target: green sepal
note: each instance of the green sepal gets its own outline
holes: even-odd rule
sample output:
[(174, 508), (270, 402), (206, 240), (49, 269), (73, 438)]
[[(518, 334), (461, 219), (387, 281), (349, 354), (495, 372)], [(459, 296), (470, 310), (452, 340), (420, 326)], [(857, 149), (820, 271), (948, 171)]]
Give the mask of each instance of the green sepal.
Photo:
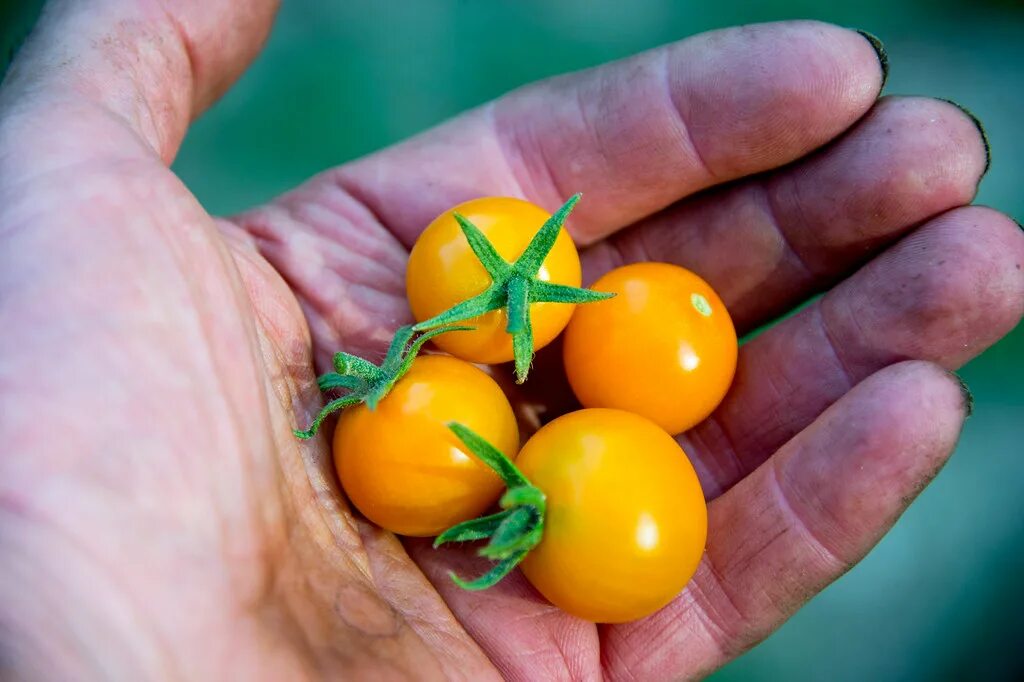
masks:
[(500, 512), (460, 523), (448, 529), (435, 538), (433, 545), (436, 548), (445, 543), (473, 541), (489, 538), (496, 531), (499, 526), (514, 510), (507, 509)]
[(487, 539), (488, 543), (478, 551), (479, 555), (497, 562), (487, 573), (472, 581), (466, 581), (451, 572), (451, 579), (463, 589), (477, 590), (492, 586), (515, 568), (518, 564), (542, 539), (546, 510), (546, 499), (543, 493), (528, 481), (509, 458), (479, 435), (461, 424), (451, 423), (449, 428), (471, 452), (498, 474), (509, 488), (499, 501), (503, 511), (461, 523), (447, 530), (435, 539), (434, 548), (449, 542)]
[(345, 375), (349, 375), (360, 378), (368, 382), (373, 382), (380, 379), (382, 372), (380, 368), (368, 361), (360, 357), (344, 352), (339, 352), (334, 355), (333, 363), (336, 370), (339, 374)]
[(583, 195), (578, 193), (571, 197), (546, 221), (534, 236), (512, 267), (521, 276), (532, 279), (536, 276), (541, 266), (553, 247), (568, 216)]
[(453, 572), (449, 572), (449, 576), (456, 585), (463, 589), (471, 591), (479, 591), (493, 586), (510, 573), (522, 560), (529, 550), (523, 550), (496, 564), (485, 574), (471, 581), (465, 581)]
[(379, 366), (357, 356), (342, 352), (336, 353), (332, 361), (337, 372), (329, 372), (318, 378), (318, 387), (324, 392), (342, 389), (350, 392), (346, 395), (328, 402), (319, 412), (307, 430), (293, 430), (295, 436), (304, 440), (314, 436), (322, 423), (330, 414), (355, 404), (364, 403), (370, 410), (374, 409), (393, 387), (409, 370), (415, 358), (426, 342), (440, 334), (455, 331), (466, 331), (474, 328), (467, 326), (445, 325), (437, 327), (418, 335), (411, 325), (406, 325), (396, 331), (385, 357)]
[(531, 291), (531, 298), (534, 303), (546, 302), (557, 303), (586, 303), (606, 300), (615, 296), (615, 292), (604, 292), (567, 286), (543, 281), (532, 282)]
[(474, 455), (498, 474), (508, 488), (517, 488), (521, 486), (530, 486), (529, 482), (506, 455), (482, 437), (464, 425), (453, 422), (448, 424), (448, 427), (456, 436)]
[(513, 347), (514, 367), (516, 378), (516, 382), (520, 384), (524, 383), (528, 375), (529, 370), (532, 364), (534, 353), (534, 347), (532, 323), (528, 315), (524, 327), (513, 335)]
[(508, 284), (507, 309), (507, 323), (506, 330), (513, 338), (513, 354), (517, 383), (523, 383), (527, 377), (534, 353), (532, 322), (529, 311), (532, 298), (531, 293), (535, 284), (524, 278), (515, 277), (509, 280)]
[(461, 302), (431, 318), (414, 325), (413, 331), (425, 331), (439, 326), (471, 319), (495, 310), (506, 309), (508, 320), (506, 330), (513, 338), (513, 351), (517, 384), (526, 381), (535, 349), (529, 307), (535, 303), (553, 303), (582, 304), (603, 300), (615, 294), (544, 282), (538, 279), (539, 270), (553, 247), (568, 216), (582, 195), (576, 193), (542, 225), (520, 256), (512, 264), (505, 261), (478, 227), (461, 214), (455, 212), (454, 216), (474, 253), (492, 280), (490, 285), (480, 294)]
[(506, 286), (506, 314), (507, 320), (506, 331), (513, 336), (524, 329), (529, 325), (530, 283), (527, 279), (516, 277), (510, 279)]
[(509, 264), (503, 259), (492, 244), (476, 225), (457, 212), (453, 212), (453, 216), (458, 223), (471, 248), (478, 259), (494, 280), (504, 277), (510, 268)]
[(527, 507), (518, 507), (507, 510), (511, 513), (500, 523), (491, 536), (489, 543), (480, 550), (480, 555), (493, 560), (504, 560), (519, 551), (532, 548), (532, 531), (537, 527), (535, 510)]

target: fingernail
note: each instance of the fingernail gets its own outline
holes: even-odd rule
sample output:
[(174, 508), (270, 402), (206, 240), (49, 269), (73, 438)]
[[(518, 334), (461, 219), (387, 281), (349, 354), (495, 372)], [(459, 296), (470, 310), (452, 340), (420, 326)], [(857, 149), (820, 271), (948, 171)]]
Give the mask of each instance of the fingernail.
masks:
[(970, 417), (974, 411), (974, 398), (966, 382), (960, 375), (955, 372), (950, 371), (949, 373), (958, 383), (963, 399), (965, 414), (965, 418)]
[(866, 39), (875, 51), (881, 67), (882, 75), (882, 89), (886, 85), (889, 72), (889, 59), (883, 43), (878, 37), (871, 33), (860, 29), (855, 29), (857, 33)]
[(986, 158), (985, 166), (982, 174), (982, 178), (988, 171), (991, 164), (991, 149), (987, 133), (983, 125), (977, 116), (971, 111), (961, 104), (952, 100), (941, 98), (937, 98), (960, 109), (974, 124), (978, 130), (981, 136), (985, 150)]

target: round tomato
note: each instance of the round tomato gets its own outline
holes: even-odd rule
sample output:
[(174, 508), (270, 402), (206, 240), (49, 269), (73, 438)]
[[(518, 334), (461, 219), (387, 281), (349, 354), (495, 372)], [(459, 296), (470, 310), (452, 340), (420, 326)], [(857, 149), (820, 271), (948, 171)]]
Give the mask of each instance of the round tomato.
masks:
[(685, 268), (663, 263), (638, 263), (617, 268), (604, 275), (592, 286), (593, 290), (617, 293), (616, 297), (577, 308), (564, 336), (564, 361), (568, 379), (578, 399), (585, 407), (610, 407), (630, 411), (649, 418), (673, 435), (690, 428), (706, 418), (723, 399), (734, 377), (738, 350), (735, 328), (723, 302), (705, 281)]
[[(493, 245), (500, 256), (510, 263), (518, 258), (550, 214), (532, 203), (520, 199), (499, 197), (477, 199), (463, 203), (440, 215), (421, 234), (410, 253), (406, 276), (407, 297), (416, 320), (422, 322), (484, 291), (491, 283), (491, 278), (472, 250), (453, 214), (457, 212), (477, 226)], [(503, 308), (463, 322), (476, 330), (442, 335), (433, 340), (438, 347), (460, 358), (473, 362), (493, 364), (513, 360), (512, 337), (506, 332), (507, 316)], [(537, 274), (537, 280), (576, 287), (581, 284), (581, 269), (578, 254), (570, 236), (563, 228)], [(565, 327), (575, 306), (564, 303), (535, 303), (530, 306), (534, 347), (538, 349), (551, 342)]]
[(371, 521), (389, 531), (408, 536), (433, 536), (452, 525), (479, 515), (495, 502), (503, 487), (500, 478), (462, 445), (446, 426), (450, 421), (462, 422), (482, 435), (508, 456), (513, 458), (519, 446), (518, 424), (509, 402), (495, 381), (478, 368), (450, 356), (428, 355), (417, 357), (410, 369), (372, 411), (364, 403), (343, 411), (334, 434), (333, 449), (338, 475), (348, 499)]
[(524, 446), (515, 463), (526, 478), (546, 495), (547, 507), (542, 541), (519, 564), (525, 576), (549, 601), (570, 614), (596, 622), (612, 623), (634, 620), (653, 613), (678, 595), (695, 571), (703, 553), (707, 530), (707, 512), (703, 493), (693, 467), (676, 441), (652, 422), (634, 414), (612, 409), (588, 409), (567, 414), (542, 427)]

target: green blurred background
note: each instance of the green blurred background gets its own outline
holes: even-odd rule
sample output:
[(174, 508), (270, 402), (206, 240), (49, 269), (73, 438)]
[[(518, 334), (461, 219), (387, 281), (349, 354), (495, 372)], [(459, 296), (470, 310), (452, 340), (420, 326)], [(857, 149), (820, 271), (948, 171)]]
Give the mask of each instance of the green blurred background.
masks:
[[(790, 0), (691, 2), (663, 0), (554, 0), (531, 2), (468, 0), (286, 0), (266, 49), (237, 86), (193, 127), (174, 167), (211, 212), (231, 212), (266, 199), (321, 170), (409, 136), (456, 113), (534, 79), (593, 65), (715, 27), (777, 19), (816, 18), (877, 33), (887, 45), (892, 67), (887, 93), (931, 95), (956, 100), (974, 111), (988, 128), (994, 159), (977, 201), (1024, 217), (1024, 2), (1020, 0)], [(1024, 678), (1024, 569), (1024, 330), (1020, 329), (962, 371), (976, 398), (976, 412), (967, 424), (957, 455), (873, 553), (763, 644), (715, 675), (714, 680), (948, 680)], [(8, 55), (29, 29), (42, 3), (0, 0), (0, 55)]]

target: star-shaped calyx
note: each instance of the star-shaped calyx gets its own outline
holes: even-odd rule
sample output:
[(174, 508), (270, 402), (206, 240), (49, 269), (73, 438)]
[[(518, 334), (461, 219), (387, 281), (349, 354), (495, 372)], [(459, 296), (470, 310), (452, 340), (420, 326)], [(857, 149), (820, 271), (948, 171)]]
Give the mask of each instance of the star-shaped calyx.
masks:
[(413, 329), (417, 331), (432, 330), (439, 326), (471, 319), (492, 311), (505, 308), (507, 316), (506, 331), (512, 336), (516, 378), (518, 383), (524, 383), (535, 351), (530, 315), (530, 304), (542, 302), (580, 304), (598, 301), (613, 297), (614, 293), (598, 292), (587, 289), (542, 281), (537, 276), (542, 264), (553, 247), (566, 219), (582, 195), (576, 194), (570, 199), (544, 223), (515, 262), (510, 263), (500, 256), (493, 245), (476, 225), (456, 211), (454, 216), (474, 253), (493, 281), (482, 293), (459, 303), (434, 317), (416, 324)]
[(411, 324), (398, 329), (380, 366), (357, 356), (343, 352), (336, 353), (333, 360), (335, 371), (327, 373), (318, 378), (318, 386), (322, 392), (344, 389), (349, 393), (329, 402), (323, 407), (307, 430), (295, 430), (294, 435), (301, 439), (308, 439), (313, 437), (326, 417), (332, 413), (358, 403), (365, 403), (372, 411), (397, 382), (407, 373), (419, 351), (428, 340), (442, 333), (473, 330), (473, 327), (447, 324), (436, 327), (417, 335)]

